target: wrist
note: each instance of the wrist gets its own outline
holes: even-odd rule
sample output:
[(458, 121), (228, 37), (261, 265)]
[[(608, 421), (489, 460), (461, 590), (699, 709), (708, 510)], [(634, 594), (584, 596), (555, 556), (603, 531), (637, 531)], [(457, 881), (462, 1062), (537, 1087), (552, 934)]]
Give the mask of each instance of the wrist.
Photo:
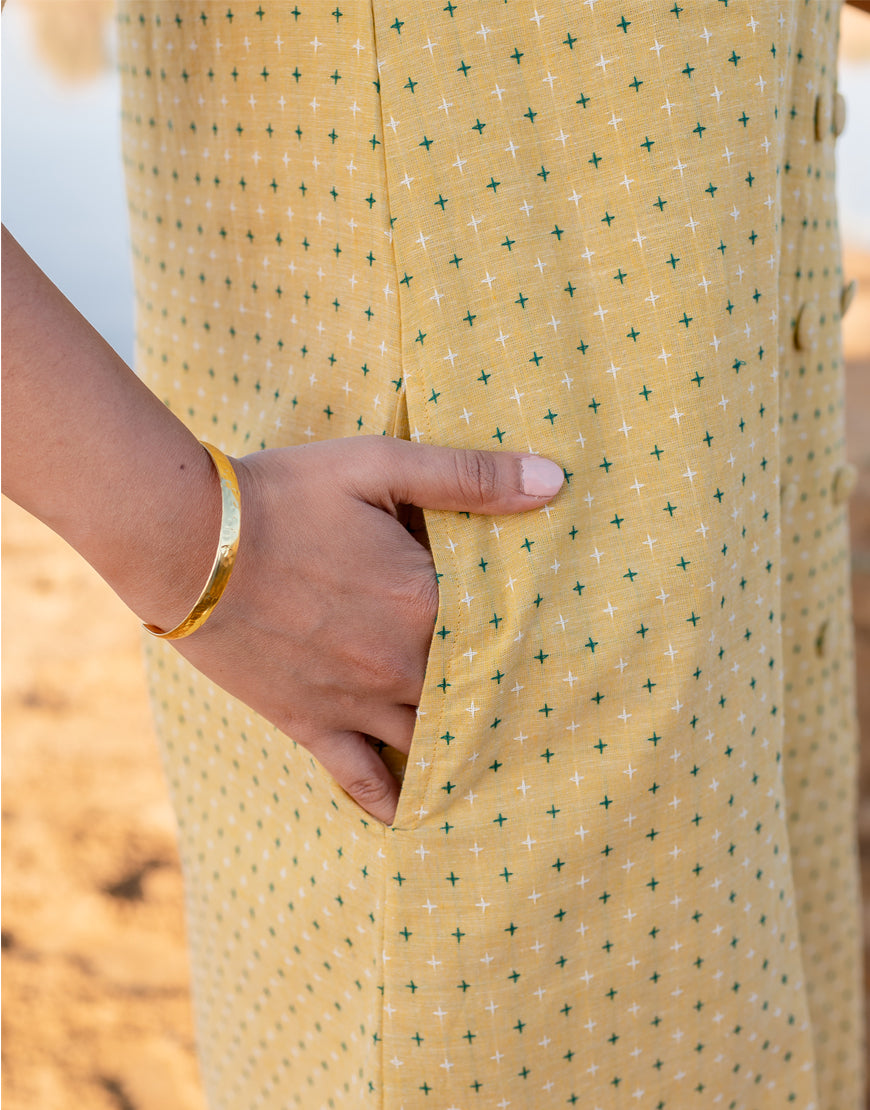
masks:
[(142, 622), (164, 629), (174, 629), (191, 610), (209, 576), (220, 536), (221, 508), (220, 481), (208, 452), (191, 435), (168, 456), (156, 460), (150, 473), (140, 474), (134, 488), (129, 490), (112, 531), (93, 538), (98, 548), (82, 552)]
[(241, 521), (240, 487), (233, 465), (225, 454), (219, 449), (205, 441), (199, 441), (210, 457), (220, 482), (221, 498), (221, 513), (220, 532), (216, 551), (208, 578), (196, 601), (182, 620), (167, 629), (148, 623), (143, 625), (146, 631), (159, 638), (177, 640), (192, 634), (207, 621), (216, 607), (229, 583), (234, 567), (239, 545)]

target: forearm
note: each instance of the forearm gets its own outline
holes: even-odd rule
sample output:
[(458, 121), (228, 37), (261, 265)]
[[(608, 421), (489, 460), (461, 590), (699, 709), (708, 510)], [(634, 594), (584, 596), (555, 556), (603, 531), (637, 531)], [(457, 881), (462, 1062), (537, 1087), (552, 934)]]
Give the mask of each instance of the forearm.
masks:
[(31, 260), (4, 228), (2, 279), (3, 368), (3, 492), (50, 526), (86, 558), (141, 618), (170, 628), (195, 600), (214, 553), (220, 515), (220, 495), (212, 464), (192, 434), (142, 383)]

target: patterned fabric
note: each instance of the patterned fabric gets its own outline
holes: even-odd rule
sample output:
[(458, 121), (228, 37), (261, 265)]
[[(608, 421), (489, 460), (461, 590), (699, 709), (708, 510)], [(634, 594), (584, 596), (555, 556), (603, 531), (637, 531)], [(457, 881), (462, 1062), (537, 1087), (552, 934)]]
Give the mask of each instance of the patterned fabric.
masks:
[(136, 264), (139, 372), (192, 429), (234, 454), (337, 436), (385, 433), (438, 444), (540, 452), (563, 465), (568, 484), (547, 509), (504, 519), (427, 512), (441, 605), (396, 821), (388, 830), (369, 818), (303, 750), (196, 673), (166, 645), (149, 645), (156, 712), (181, 833), (203, 1074), (214, 1107), (500, 1108), (855, 1108), (862, 1102), (859, 925), (854, 829), (855, 749), (846, 544), (839, 258), (833, 190), (837, 2), (614, 0), (193, 2), (129, 0), (121, 9), (125, 142)]

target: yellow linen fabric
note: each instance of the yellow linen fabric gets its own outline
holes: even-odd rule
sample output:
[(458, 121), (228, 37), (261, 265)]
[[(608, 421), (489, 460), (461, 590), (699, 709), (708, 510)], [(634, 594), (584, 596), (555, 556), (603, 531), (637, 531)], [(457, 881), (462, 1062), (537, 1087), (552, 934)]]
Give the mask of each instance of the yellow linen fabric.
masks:
[(203, 1075), (214, 1107), (482, 1108), (858, 1108), (861, 1099), (859, 935), (854, 834), (854, 733), (844, 504), (839, 260), (833, 190), (836, 3), (601, 0), (197, 2), (128, 0), (121, 9), (125, 144), (136, 265), (139, 372), (194, 431), (234, 454), (337, 436), (386, 433), (439, 444), (540, 452), (565, 467), (565, 490), (541, 512), (497, 519), (426, 513), (441, 602), (396, 823), (388, 830), (364, 814), (302, 749), (210, 683), (164, 645), (149, 645), (156, 713), (181, 831)]

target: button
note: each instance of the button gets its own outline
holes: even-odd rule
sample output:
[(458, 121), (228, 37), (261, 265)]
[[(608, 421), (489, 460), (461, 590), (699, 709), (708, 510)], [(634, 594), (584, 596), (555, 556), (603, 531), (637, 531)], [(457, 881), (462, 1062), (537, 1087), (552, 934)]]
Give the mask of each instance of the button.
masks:
[(853, 279), (842, 287), (840, 302), (840, 308), (841, 316), (844, 316), (853, 302), (858, 292), (858, 281)]
[(832, 124), (833, 134), (838, 137), (844, 131), (846, 120), (846, 102), (844, 97), (838, 91), (834, 97), (833, 103)]
[(792, 479), (781, 485), (780, 490), (781, 505), (784, 510), (791, 510), (797, 504), (799, 493), (798, 483), (796, 479)]
[(849, 463), (839, 468), (835, 473), (832, 484), (832, 497), (834, 505), (841, 505), (846, 502), (854, 490), (858, 476), (858, 468), (853, 464)]
[(816, 654), (820, 657), (824, 657), (831, 654), (835, 648), (836, 644), (836, 624), (830, 619), (826, 619), (819, 627), (815, 640), (815, 646)]
[(814, 124), (815, 136), (816, 140), (820, 142), (824, 140), (831, 128), (831, 120), (832, 114), (830, 94), (825, 91), (818, 95), (815, 103)]
[(815, 304), (808, 302), (800, 307), (796, 319), (794, 333), (794, 345), (799, 350), (809, 350), (814, 344), (818, 320), (818, 315)]

